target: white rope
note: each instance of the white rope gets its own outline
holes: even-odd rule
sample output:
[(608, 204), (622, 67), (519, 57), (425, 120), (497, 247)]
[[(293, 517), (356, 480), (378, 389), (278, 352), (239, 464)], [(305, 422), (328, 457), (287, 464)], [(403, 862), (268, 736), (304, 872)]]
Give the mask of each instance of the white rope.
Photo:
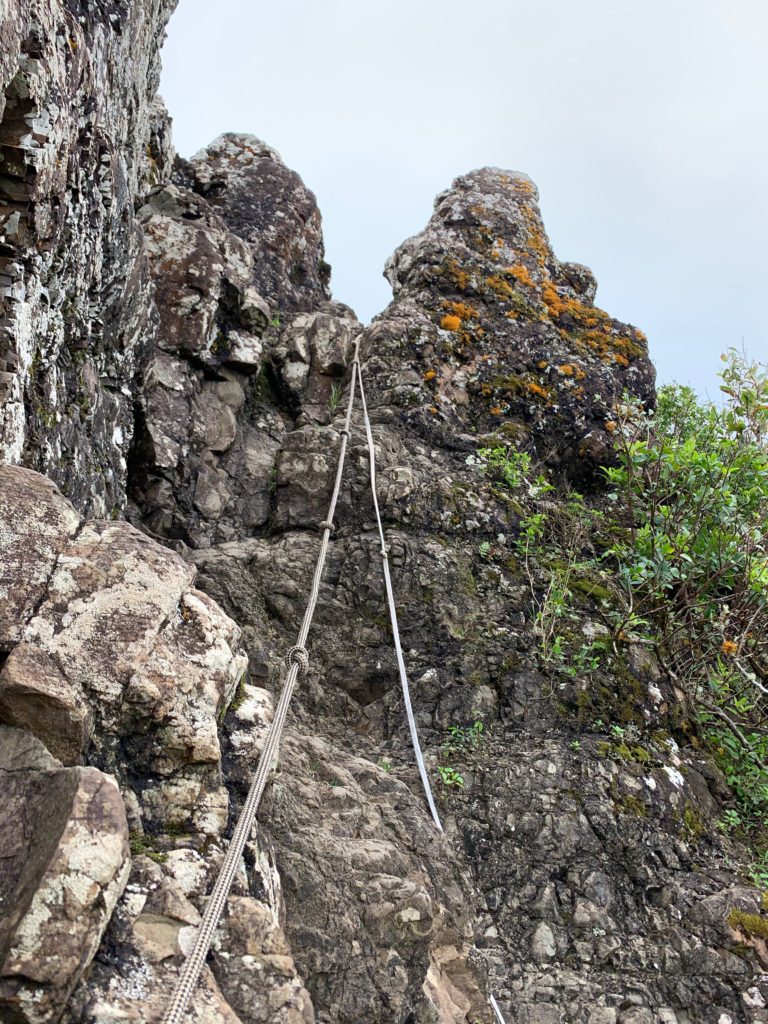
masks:
[(310, 594), (296, 645), (288, 653), (289, 670), (251, 787), (235, 828), (220, 872), (206, 905), (202, 921), (197, 933), (193, 949), (185, 962), (161, 1024), (182, 1024), (191, 996), (195, 989), (239, 865), (244, 847), (253, 827), (253, 823), (272, 765), (277, 759), (288, 709), (299, 673), (305, 673), (309, 662), (306, 644), (316, 605), (331, 532), (333, 528), (333, 518), (341, 484), (359, 365), (358, 357), (359, 337), (355, 343), (351, 382), (335, 482), (327, 517), (322, 526), (323, 535)]
[(434, 801), (420, 745), (410, 697), (409, 683), (401, 646), (394, 596), (391, 581), (387, 547), (377, 497), (374, 441), (367, 409), (361, 369), (358, 364), (358, 371), (360, 394), (368, 446), (371, 488), (381, 547), (384, 580), (404, 702), (406, 710), (412, 743), (425, 795), (435, 824), (439, 831), (443, 831), (441, 822)]
[(495, 1013), (497, 1020), (500, 1024), (506, 1024), (506, 1023), (500, 1009), (494, 996), (490, 994), (489, 999), (490, 1003)]

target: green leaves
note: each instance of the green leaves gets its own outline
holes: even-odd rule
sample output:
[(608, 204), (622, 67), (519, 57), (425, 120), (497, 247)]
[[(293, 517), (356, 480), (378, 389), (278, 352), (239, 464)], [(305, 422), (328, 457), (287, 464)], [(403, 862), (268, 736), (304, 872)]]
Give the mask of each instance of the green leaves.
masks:
[(603, 563), (613, 567), (622, 590), (627, 616), (621, 628), (640, 630), (655, 644), (662, 663), (685, 692), (707, 726), (709, 739), (748, 820), (768, 822), (768, 594), (768, 370), (730, 351), (724, 358), (722, 393), (728, 398), (724, 407), (699, 401), (691, 389), (673, 385), (660, 389), (656, 414), (647, 413), (628, 399), (617, 416), (617, 464), (605, 469), (611, 513), (605, 527), (608, 537)]

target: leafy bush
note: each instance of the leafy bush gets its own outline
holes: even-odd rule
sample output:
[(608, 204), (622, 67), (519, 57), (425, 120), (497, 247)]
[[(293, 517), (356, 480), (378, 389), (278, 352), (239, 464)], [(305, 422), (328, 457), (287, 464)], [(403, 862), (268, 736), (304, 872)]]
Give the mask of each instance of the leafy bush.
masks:
[(606, 469), (612, 513), (605, 519), (607, 544), (602, 560), (615, 569), (620, 612), (613, 621), (614, 635), (621, 639), (635, 636), (652, 643), (664, 669), (675, 680), (711, 742), (739, 802), (752, 819), (768, 825), (768, 489), (768, 370), (730, 351), (721, 375), (725, 403), (699, 402), (691, 389), (673, 385), (660, 389), (657, 411), (651, 415), (629, 400), (617, 412), (614, 429), (617, 442), (617, 465)]
[[(656, 411), (649, 411), (627, 396), (606, 425), (615, 438), (614, 464), (604, 469), (608, 493), (588, 501), (572, 490), (554, 502), (546, 496), (552, 488), (541, 475), (531, 484), (532, 464), (528, 456), (503, 448), (483, 448), (478, 455), (493, 486), (515, 489), (521, 514), (516, 549), (530, 586), (541, 664), (554, 674), (586, 678), (622, 654), (622, 646), (631, 643), (652, 647), (667, 677), (676, 684), (685, 711), (716, 755), (738, 802), (738, 828), (768, 834), (768, 368), (730, 351), (721, 372), (723, 405), (699, 400), (692, 389), (675, 385), (660, 388)], [(590, 598), (607, 628), (606, 636), (586, 643), (578, 627), (584, 597)]]

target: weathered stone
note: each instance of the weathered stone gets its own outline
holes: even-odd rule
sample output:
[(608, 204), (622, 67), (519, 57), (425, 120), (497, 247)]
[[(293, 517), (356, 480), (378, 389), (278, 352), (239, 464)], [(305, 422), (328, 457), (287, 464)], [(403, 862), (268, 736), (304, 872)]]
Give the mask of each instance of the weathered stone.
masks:
[(104, 515), (125, 505), (126, 455), (133, 428), (133, 401), (154, 318), (150, 283), (133, 206), (153, 181), (169, 172), (168, 118), (155, 96), (159, 74), (158, 52), (164, 26), (175, 0), (148, 0), (128, 5), (111, 5), (108, 14), (93, 7), (84, 12), (60, 0), (8, 0), (0, 13), (2, 38), (0, 224), (3, 246), (0, 275), (9, 279), (0, 301), (0, 459), (47, 472), (82, 513)]
[(33, 1024), (47, 1024), (60, 1019), (70, 993), (92, 960), (115, 905), (127, 881), (130, 865), (127, 822), (116, 781), (93, 768), (63, 769), (13, 729), (0, 726), (0, 834), (4, 835), (0, 884), (3, 908), (0, 917), (0, 1007), (10, 1020)]
[(0, 651), (10, 649), (19, 639), (22, 631), (43, 598), (61, 548), (80, 526), (80, 518), (71, 505), (57, 490), (50, 480), (28, 470), (0, 464)]
[(0, 673), (0, 721), (13, 726), (27, 729), (42, 741), (55, 757), (67, 766), (80, 763), (91, 739), (93, 724), (93, 716), (80, 690), (69, 682), (48, 654), (31, 644), (19, 644), (10, 654)]

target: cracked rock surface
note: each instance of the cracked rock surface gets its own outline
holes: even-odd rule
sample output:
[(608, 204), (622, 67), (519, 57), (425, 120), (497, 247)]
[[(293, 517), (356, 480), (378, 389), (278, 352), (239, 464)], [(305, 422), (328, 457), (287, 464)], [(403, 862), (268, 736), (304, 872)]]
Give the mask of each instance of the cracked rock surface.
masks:
[[(733, 910), (762, 915), (760, 893), (744, 881), (744, 851), (715, 828), (730, 794), (716, 766), (675, 726), (673, 682), (646, 651), (635, 649), (588, 681), (552, 679), (538, 659), (529, 581), (514, 554), (521, 510), (500, 497), (478, 465), (476, 450), (499, 439), (534, 454), (558, 484), (548, 498), (555, 510), (568, 480), (590, 488), (610, 452), (611, 408), (627, 389), (653, 404), (655, 378), (643, 333), (595, 306), (596, 282), (587, 267), (557, 259), (545, 234), (534, 184), (521, 173), (486, 167), (462, 176), (437, 198), (432, 219), (386, 263), (393, 301), (367, 328), (330, 293), (318, 202), (270, 146), (250, 135), (224, 134), (189, 161), (174, 157), (157, 83), (157, 53), (172, 2), (11, 0), (0, 8), (0, 291), (0, 1019), (15, 1024), (159, 1023), (264, 746), (288, 650), (301, 622), (336, 465), (355, 338), (359, 339), (378, 470), (377, 483), (419, 733), (446, 833), (435, 832), (413, 762), (389, 629), (362, 423), (355, 413), (328, 562), (310, 642), (311, 664), (294, 697), (284, 744), (189, 1015), (202, 1024), (492, 1024), (491, 992), (509, 1024), (751, 1024), (768, 1021), (766, 942), (729, 924)], [(571, 628), (589, 638), (601, 628), (598, 607), (585, 595)], [(481, 719), (483, 741), (444, 753), (452, 732)], [(638, 738), (626, 757), (602, 723), (615, 722)], [(442, 785), (437, 765), (461, 770), (463, 787)], [(502, 554), (490, 561), (479, 553), (484, 542)]]

